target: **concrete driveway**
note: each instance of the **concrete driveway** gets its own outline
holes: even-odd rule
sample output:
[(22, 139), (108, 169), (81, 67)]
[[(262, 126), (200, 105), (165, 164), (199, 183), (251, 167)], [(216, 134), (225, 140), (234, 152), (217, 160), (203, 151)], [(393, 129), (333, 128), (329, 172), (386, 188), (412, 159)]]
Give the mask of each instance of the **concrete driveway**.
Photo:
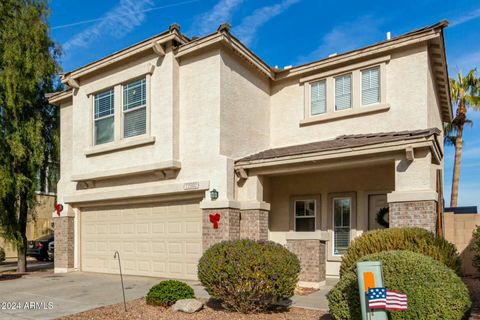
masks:
[[(52, 319), (108, 305), (119, 303), (123, 301), (121, 288), (120, 277), (116, 275), (75, 272), (66, 274), (33, 274), (19, 279), (0, 282), (0, 319)], [(151, 287), (164, 279), (132, 276), (124, 276), (124, 282), (127, 301), (144, 297)], [(189, 284), (194, 288), (196, 296), (200, 298), (207, 297), (206, 293), (196, 281)]]

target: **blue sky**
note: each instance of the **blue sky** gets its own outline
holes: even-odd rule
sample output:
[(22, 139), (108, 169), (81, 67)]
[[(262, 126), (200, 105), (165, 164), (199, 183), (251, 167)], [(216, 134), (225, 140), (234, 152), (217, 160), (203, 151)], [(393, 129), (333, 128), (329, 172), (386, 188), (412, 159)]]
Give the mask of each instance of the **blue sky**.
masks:
[[(332, 53), (339, 53), (384, 40), (387, 30), (394, 36), (446, 19), (450, 20), (450, 25), (446, 30), (446, 43), (450, 77), (459, 71), (467, 72), (473, 68), (480, 68), (480, 2), (463, 0), (451, 1), (428, 0), (402, 1), (372, 1), (370, 5), (363, 1), (277, 0), (86, 0), (79, 1), (63, 0), (52, 0), (50, 23), (54, 40), (63, 46), (64, 52), (61, 62), (64, 71), (69, 71), (149, 37), (164, 31), (174, 22), (180, 24), (183, 32), (190, 36), (201, 36), (213, 31), (223, 22), (228, 21), (232, 26), (232, 31), (257, 54), (272, 66), (296, 65), (323, 58)], [(466, 128), (459, 198), (459, 205), (480, 205), (480, 111), (470, 113), (469, 117), (474, 123), (473, 128)], [(445, 164), (445, 203), (449, 206), (453, 158), (453, 147), (446, 147)]]

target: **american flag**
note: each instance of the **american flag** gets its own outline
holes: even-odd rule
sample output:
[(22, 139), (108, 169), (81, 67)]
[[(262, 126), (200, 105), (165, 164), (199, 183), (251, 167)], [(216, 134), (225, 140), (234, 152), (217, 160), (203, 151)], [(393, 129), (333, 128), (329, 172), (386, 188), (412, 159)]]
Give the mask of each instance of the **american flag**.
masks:
[(368, 288), (368, 307), (371, 309), (382, 309), (394, 311), (401, 311), (408, 310), (407, 298), (407, 294), (385, 289), (387, 288)]

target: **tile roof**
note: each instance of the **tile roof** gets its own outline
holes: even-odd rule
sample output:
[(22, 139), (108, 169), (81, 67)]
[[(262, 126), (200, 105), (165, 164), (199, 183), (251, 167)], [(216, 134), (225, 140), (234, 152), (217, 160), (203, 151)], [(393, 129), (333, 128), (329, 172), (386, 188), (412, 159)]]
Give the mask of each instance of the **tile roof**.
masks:
[(348, 148), (358, 147), (382, 143), (423, 138), (427, 138), (433, 135), (436, 137), (440, 134), (440, 130), (436, 128), (431, 128), (433, 129), (380, 133), (349, 135), (343, 135), (331, 140), (327, 140), (304, 144), (277, 148), (265, 150), (237, 160), (236, 162), (244, 162), (277, 158), (304, 154)]

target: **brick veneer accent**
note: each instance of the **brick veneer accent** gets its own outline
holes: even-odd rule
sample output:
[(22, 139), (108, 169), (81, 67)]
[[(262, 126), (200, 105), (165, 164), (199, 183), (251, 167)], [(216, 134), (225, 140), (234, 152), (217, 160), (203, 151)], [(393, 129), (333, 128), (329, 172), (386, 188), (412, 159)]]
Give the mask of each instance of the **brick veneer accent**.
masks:
[(288, 239), (286, 247), (298, 257), (300, 261), (301, 269), (299, 280), (301, 282), (319, 283), (325, 281), (326, 277), (326, 249), (325, 242), (320, 240), (301, 239), (297, 240)]
[(430, 200), (428, 201), (422, 201), (400, 202), (389, 203), (390, 212), (389, 213), (389, 217), (390, 227), (420, 227), (432, 232), (435, 232), (436, 220), (436, 201)]
[[(203, 247), (203, 251), (207, 250), (210, 246), (216, 243), (220, 242), (224, 240), (235, 240), (240, 238), (240, 210), (231, 208), (223, 208), (221, 209), (203, 209), (203, 224), (202, 229)], [(210, 221), (209, 215), (212, 214), (216, 214), (216, 213), (220, 214), (220, 220), (218, 224), (218, 229), (214, 229), (213, 225)]]
[(54, 260), (55, 268), (74, 268), (74, 218), (69, 216), (64, 217), (58, 217), (54, 218), (54, 231), (55, 241)]
[(261, 240), (268, 240), (268, 211), (264, 210), (260, 210), (241, 210), (240, 229), (240, 238), (244, 239)]

